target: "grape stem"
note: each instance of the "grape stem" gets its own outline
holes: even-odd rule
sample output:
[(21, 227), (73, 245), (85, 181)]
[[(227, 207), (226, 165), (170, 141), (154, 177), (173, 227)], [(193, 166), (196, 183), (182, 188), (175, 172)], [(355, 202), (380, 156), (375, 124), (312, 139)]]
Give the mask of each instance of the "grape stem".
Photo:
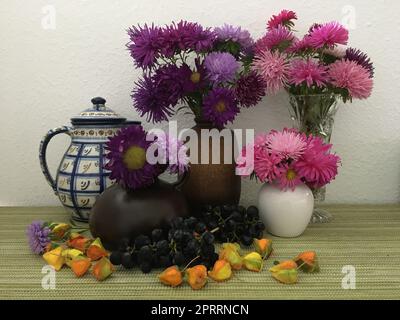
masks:
[(188, 268), (190, 264), (199, 258), (200, 258), (200, 255), (197, 256), (190, 261), (184, 268), (181, 272), (183, 272)]

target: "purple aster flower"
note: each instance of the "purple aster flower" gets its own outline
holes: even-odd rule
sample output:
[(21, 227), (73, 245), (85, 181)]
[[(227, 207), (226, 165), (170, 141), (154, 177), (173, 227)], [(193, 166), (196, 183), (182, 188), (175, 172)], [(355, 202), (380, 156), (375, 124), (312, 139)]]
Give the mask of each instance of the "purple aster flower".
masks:
[(163, 47), (163, 51), (167, 56), (171, 56), (180, 51), (184, 51), (191, 50), (198, 52), (202, 52), (207, 50), (211, 48), (215, 39), (215, 34), (208, 28), (203, 28), (200, 24), (195, 23), (182, 20), (176, 24), (174, 21), (171, 25), (167, 26), (164, 32), (162, 39)]
[(370, 59), (366, 54), (359, 50), (354, 48), (347, 48), (344, 58), (351, 61), (355, 61), (358, 64), (367, 69), (370, 74), (370, 78), (373, 78), (374, 74), (374, 69), (373, 64)]
[(262, 98), (265, 94), (266, 87), (262, 77), (254, 71), (250, 71), (250, 73), (246, 75), (241, 76), (237, 81), (235, 89), (235, 95), (240, 105), (247, 108), (256, 105)]
[(159, 167), (156, 165), (149, 164), (146, 159), (147, 148), (151, 145), (151, 141), (146, 141), (146, 133), (140, 125), (134, 125), (122, 129), (113, 137), (109, 139), (105, 147), (107, 151), (106, 156), (108, 160), (105, 166), (106, 169), (111, 171), (110, 178), (115, 180), (124, 187), (134, 190), (149, 186), (149, 185), (153, 184), (158, 175), (161, 173)]
[(203, 112), (204, 118), (212, 122), (215, 126), (219, 128), (223, 128), (228, 122), (232, 122), (236, 116), (240, 111), (235, 100), (235, 96), (233, 90), (226, 88), (220, 88), (218, 87), (211, 90), (205, 97), (203, 101)]
[(204, 65), (207, 71), (207, 75), (210, 80), (216, 84), (233, 80), (236, 74), (236, 73), (240, 66), (239, 62), (236, 60), (234, 56), (229, 53), (223, 52), (212, 52), (205, 57)]
[(130, 42), (127, 45), (131, 55), (135, 62), (136, 66), (144, 69), (152, 67), (156, 62), (160, 54), (160, 50), (162, 46), (162, 38), (163, 32), (161, 28), (157, 27), (153, 24), (149, 27), (146, 23), (143, 27), (139, 26), (133, 26), (127, 31), (130, 38)]
[(180, 70), (177, 66), (173, 64), (165, 65), (157, 69), (152, 77), (155, 84), (158, 90), (158, 94), (162, 95), (166, 103), (172, 107), (176, 105), (183, 94), (183, 90), (181, 74)]
[(247, 30), (242, 30), (240, 26), (238, 27), (233, 26), (225, 23), (223, 26), (214, 28), (214, 31), (216, 34), (218, 40), (223, 41), (228, 41), (230, 40), (239, 43), (243, 51), (247, 52), (251, 49), (254, 44), (254, 42), (250, 34)]
[(193, 71), (187, 64), (183, 64), (179, 69), (180, 74), (179, 78), (182, 80), (183, 90), (185, 94), (193, 93), (193, 92), (201, 90), (207, 85), (206, 76), (206, 72), (203, 64), (200, 64), (197, 58), (195, 62), (196, 67)]
[(183, 81), (181, 72), (177, 66), (173, 65), (165, 65), (156, 70), (153, 76), (145, 75), (136, 83), (132, 93), (132, 97), (134, 101), (134, 106), (141, 116), (147, 115), (147, 121), (160, 122), (168, 119), (173, 113), (173, 107), (176, 105), (183, 94)]
[(34, 221), (28, 226), (27, 230), (27, 234), (31, 250), (36, 254), (41, 254), (45, 252), (47, 245), (51, 243), (50, 236), (51, 230), (40, 221)]

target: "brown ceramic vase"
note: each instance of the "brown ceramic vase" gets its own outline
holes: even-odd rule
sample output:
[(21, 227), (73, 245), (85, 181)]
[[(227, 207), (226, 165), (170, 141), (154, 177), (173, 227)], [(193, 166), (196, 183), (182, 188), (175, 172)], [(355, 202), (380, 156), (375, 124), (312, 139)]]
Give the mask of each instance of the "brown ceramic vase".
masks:
[[(212, 142), (211, 138), (208, 139), (209, 153), (209, 160), (207, 164), (202, 164), (200, 159), (202, 154), (201, 139), (201, 129), (215, 129), (215, 127), (209, 122), (196, 119), (196, 125), (192, 128), (198, 135), (198, 164), (190, 163), (190, 172), (182, 187), (182, 191), (188, 202), (191, 210), (191, 214), (198, 215), (202, 205), (238, 204), (240, 199), (241, 187), (241, 177), (235, 174), (234, 147), (231, 152), (229, 161), (225, 161), (224, 156), (224, 139), (222, 136), (219, 140), (220, 159), (219, 164), (212, 164), (211, 160), (213, 155), (212, 148)], [(234, 138), (232, 133), (231, 138), (233, 147)]]
[(105, 247), (110, 250), (118, 247), (124, 239), (132, 239), (140, 234), (149, 234), (153, 229), (158, 228), (166, 229), (169, 222), (175, 217), (188, 215), (188, 209), (187, 203), (182, 193), (177, 190), (176, 184), (172, 184), (159, 180), (151, 186), (143, 189), (134, 191), (128, 190), (116, 184), (105, 190), (98, 198), (92, 210), (89, 223), (91, 232), (94, 237), (100, 237)]

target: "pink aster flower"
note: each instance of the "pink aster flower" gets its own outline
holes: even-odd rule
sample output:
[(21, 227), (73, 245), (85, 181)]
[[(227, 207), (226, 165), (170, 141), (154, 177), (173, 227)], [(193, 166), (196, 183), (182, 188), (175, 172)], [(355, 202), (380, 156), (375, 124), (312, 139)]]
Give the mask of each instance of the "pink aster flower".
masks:
[(266, 147), (266, 146), (268, 139), (269, 134), (265, 132), (262, 132), (257, 135), (254, 140), (255, 145), (261, 147)]
[(270, 30), (279, 26), (284, 26), (291, 27), (295, 24), (290, 20), (297, 20), (297, 17), (295, 12), (288, 10), (283, 9), (278, 15), (273, 15), (270, 19), (267, 24), (267, 29)]
[(293, 191), (297, 185), (298, 185), (302, 183), (301, 177), (296, 171), (293, 167), (289, 166), (286, 164), (283, 169), (283, 173), (280, 175), (279, 180), (279, 185), (282, 190), (286, 190), (290, 189)]
[(273, 50), (281, 47), (286, 48), (290, 45), (295, 38), (292, 32), (288, 29), (279, 25), (277, 28), (272, 29), (267, 32), (265, 36), (258, 40), (255, 45), (255, 52), (258, 53), (266, 49)]
[(341, 25), (337, 22), (330, 22), (320, 25), (316, 26), (310, 33), (310, 41), (311, 45), (315, 48), (330, 47), (340, 44), (346, 45), (348, 40), (348, 30)]
[(289, 83), (297, 85), (302, 85), (300, 84), (306, 83), (308, 87), (315, 85), (322, 88), (328, 80), (327, 71), (326, 67), (311, 59), (303, 60), (305, 59), (297, 59), (292, 62), (290, 67), (289, 76)]
[(291, 53), (300, 53), (313, 48), (310, 43), (310, 37), (307, 35), (300, 39), (295, 39), (290, 46), (287, 51)]
[(302, 177), (306, 180), (307, 183), (316, 188), (322, 187), (334, 179), (337, 174), (337, 170), (340, 160), (339, 156), (332, 154), (328, 154), (331, 148), (331, 144), (324, 144), (321, 138), (311, 136), (307, 139), (308, 147), (304, 153), (293, 165), (294, 170)]
[(283, 172), (281, 165), (282, 158), (279, 155), (271, 153), (264, 148), (255, 148), (255, 153), (254, 170), (257, 176), (261, 182), (272, 182), (276, 179), (280, 177)]
[(286, 129), (279, 131), (272, 130), (268, 136), (266, 144), (267, 148), (270, 152), (278, 155), (282, 158), (287, 159), (291, 159), (295, 160), (301, 156), (304, 152), (307, 146), (307, 142), (305, 136), (293, 129)]
[(266, 84), (267, 88), (267, 93), (275, 94), (287, 84), (287, 77), (289, 65), (286, 55), (278, 52), (272, 52), (268, 50), (262, 52), (255, 56), (253, 64), (253, 69), (262, 76)]
[(371, 94), (373, 86), (373, 81), (370, 77), (370, 73), (367, 69), (360, 65), (355, 61), (344, 60), (340, 60), (330, 65), (329, 69), (328, 74), (331, 79), (333, 85), (337, 87), (347, 89), (350, 95), (354, 98), (363, 99), (368, 98)]
[(312, 150), (308, 150), (303, 156), (300, 160), (294, 163), (294, 167), (301, 176), (313, 187), (318, 188), (322, 187), (332, 181), (336, 176), (338, 172), (338, 164), (340, 159), (337, 155), (331, 154), (324, 154), (313, 152)]

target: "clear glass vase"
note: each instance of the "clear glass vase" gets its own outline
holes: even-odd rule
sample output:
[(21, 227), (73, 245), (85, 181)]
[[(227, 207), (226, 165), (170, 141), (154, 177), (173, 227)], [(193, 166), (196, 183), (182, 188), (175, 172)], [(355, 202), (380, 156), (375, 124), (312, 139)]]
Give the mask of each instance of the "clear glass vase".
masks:
[[(334, 94), (297, 95), (291, 94), (289, 96), (289, 110), (291, 118), (294, 122), (294, 126), (304, 133), (319, 136), (327, 143), (330, 143), (334, 122), (334, 117), (337, 111), (337, 106), (338, 96)], [(327, 210), (320, 208), (321, 203), (323, 203), (325, 199), (326, 187), (313, 189), (313, 192), (315, 201), (314, 210), (311, 220), (312, 223), (325, 223), (330, 221), (334, 218)]]

